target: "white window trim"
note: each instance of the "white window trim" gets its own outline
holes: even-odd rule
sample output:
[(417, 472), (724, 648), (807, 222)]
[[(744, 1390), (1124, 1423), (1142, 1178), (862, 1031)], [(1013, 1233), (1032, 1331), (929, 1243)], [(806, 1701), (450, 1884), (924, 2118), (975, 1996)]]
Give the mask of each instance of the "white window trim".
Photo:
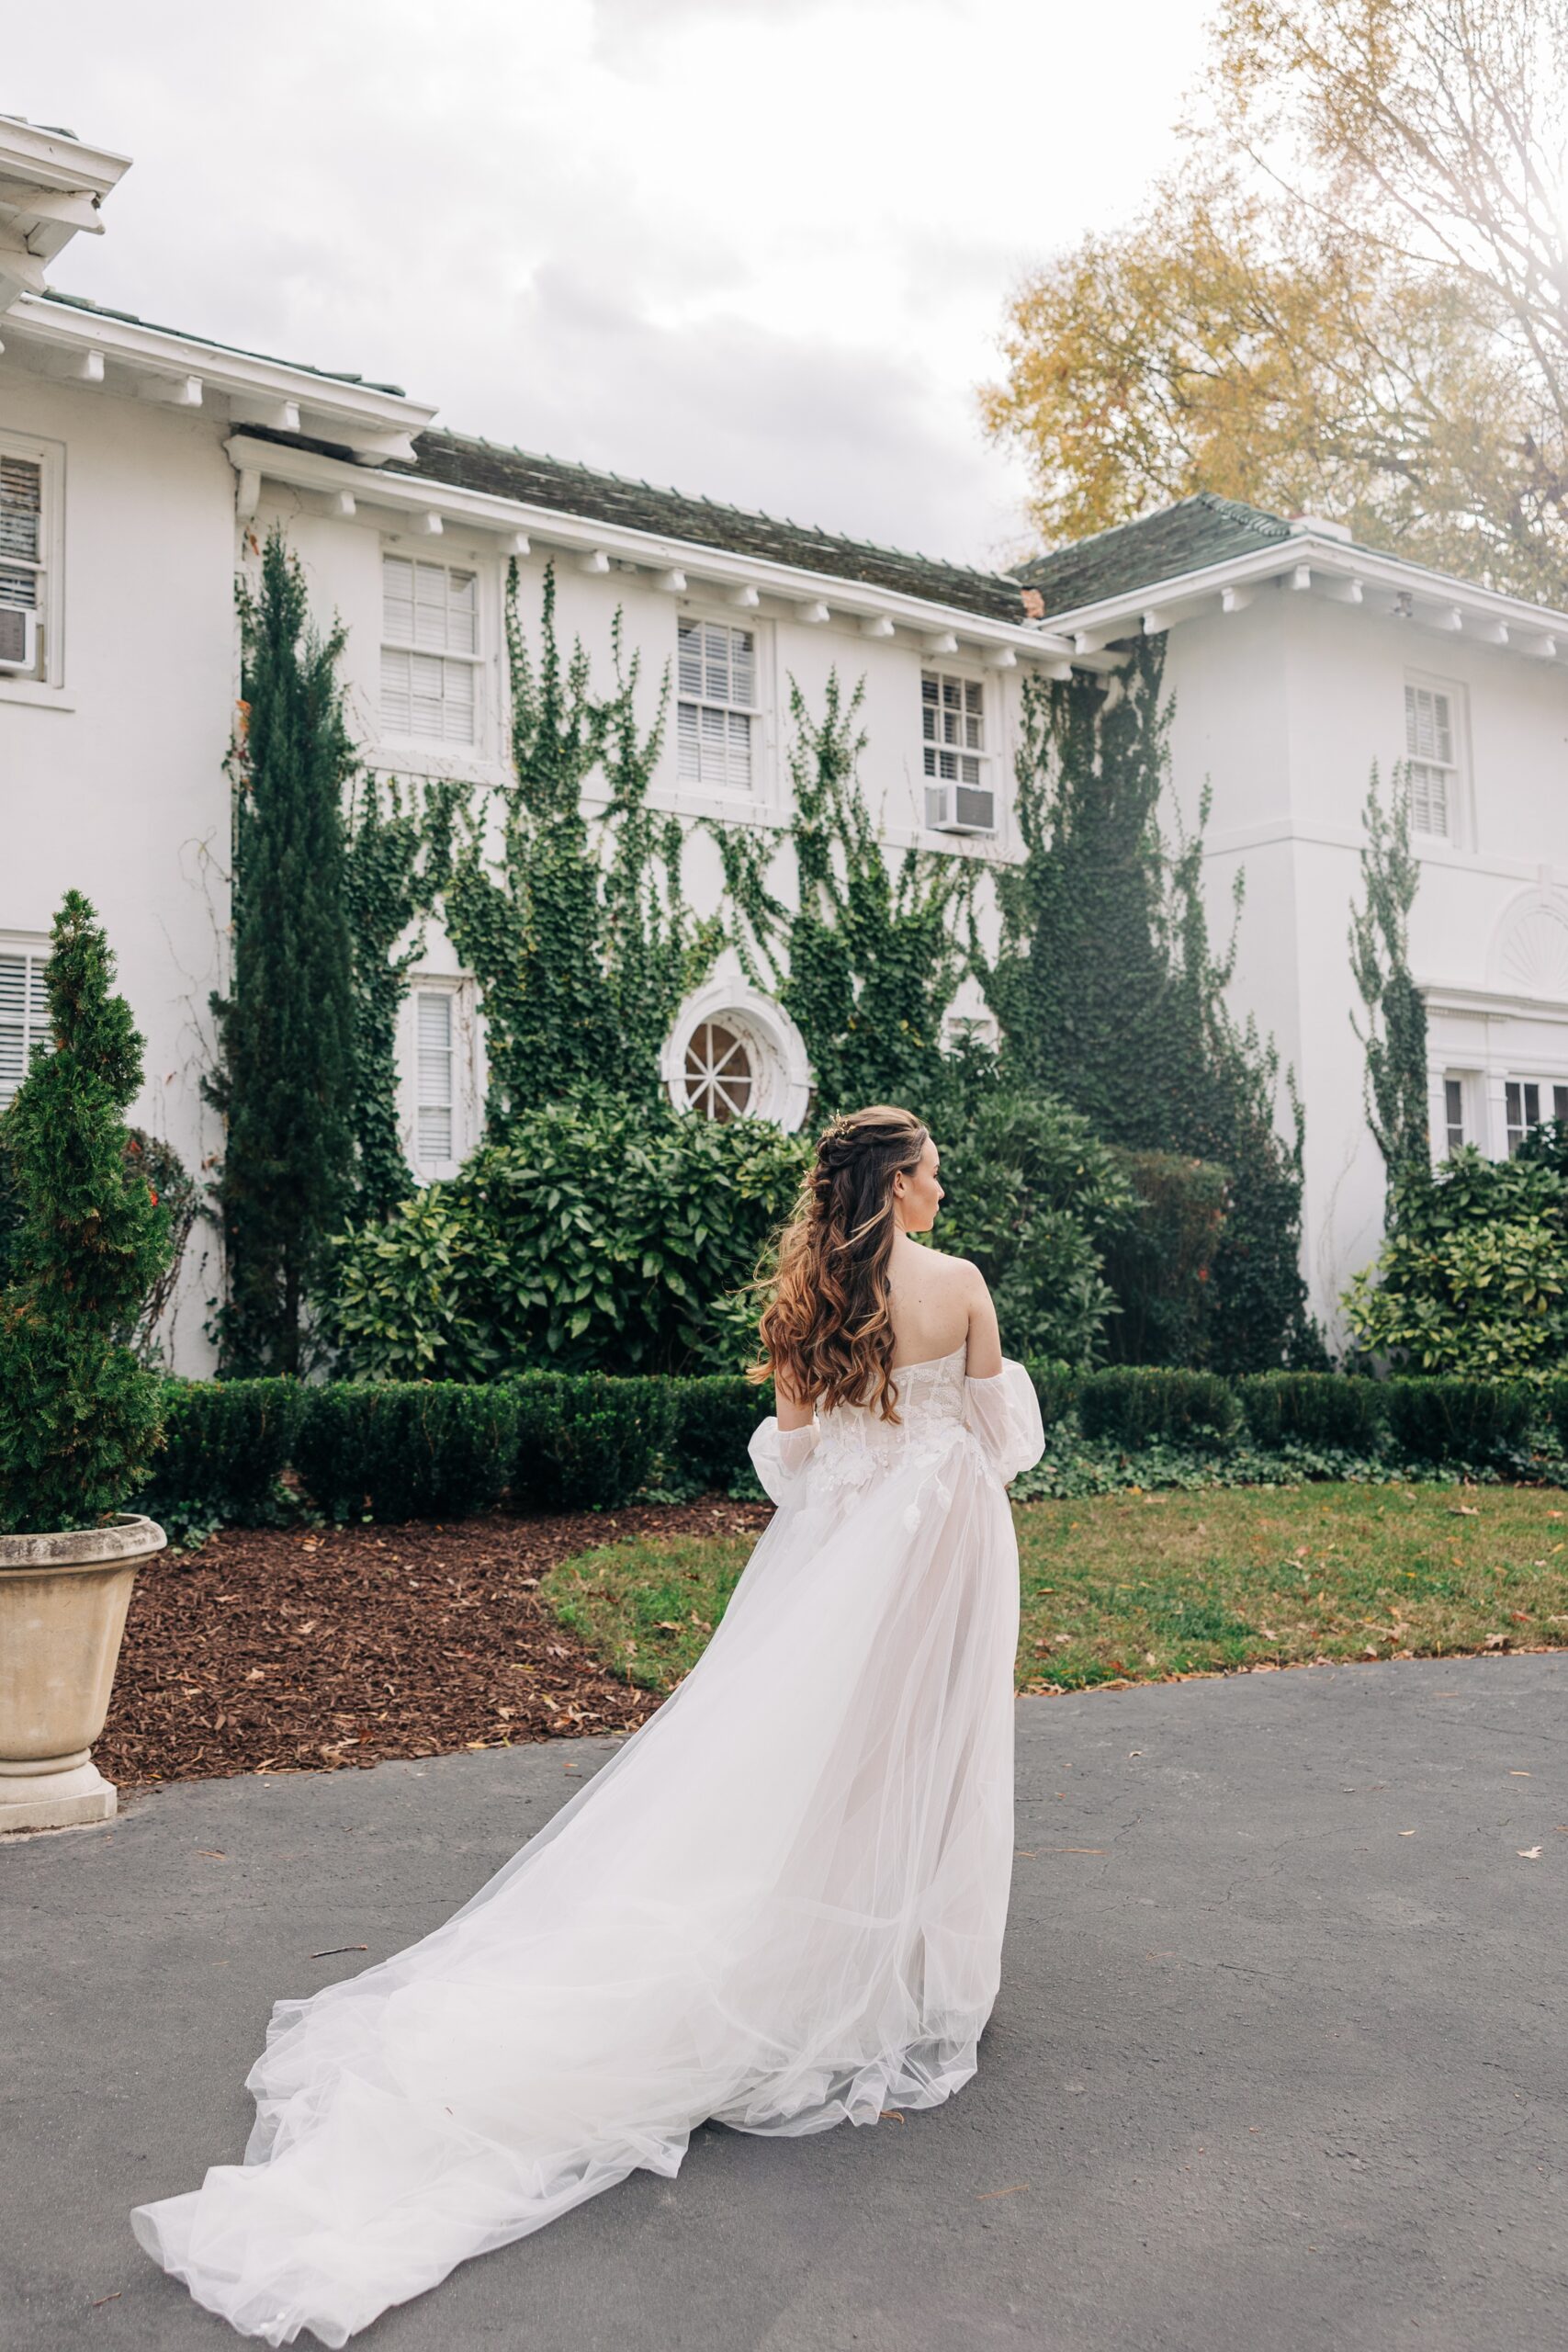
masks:
[[(374, 741), (396, 749), (400, 756), (396, 765), (423, 773), (445, 773), (451, 767), (468, 768), (488, 758), (491, 748), (491, 697), (487, 683), (494, 671), (494, 648), (499, 644), (499, 593), (494, 560), (468, 548), (448, 545), (445, 539), (411, 541), (403, 537), (382, 536), (378, 548), (376, 580), (377, 609), (376, 669), (367, 684), (375, 717)], [(382, 654), (387, 651), (431, 653), (433, 650), (399, 642), (387, 637), (385, 618), (385, 564), (387, 558), (474, 574), (476, 650), (472, 654), (442, 651), (432, 658), (463, 664), (472, 671), (474, 690), (473, 735), (467, 741), (403, 730), (388, 723), (382, 695)]]
[[(1568, 1118), (1568, 1074), (1522, 1069), (1510, 1065), (1501, 1079), (1503, 1112), (1500, 1157), (1513, 1157), (1516, 1137), (1521, 1140), (1531, 1125), (1544, 1123), (1561, 1115)], [(1517, 1125), (1509, 1116), (1508, 1091), (1516, 1086), (1520, 1089), (1520, 1121)], [(1537, 1116), (1532, 1122), (1526, 1119), (1525, 1088), (1538, 1088)]]
[[(774, 807), (778, 791), (777, 728), (774, 675), (775, 638), (772, 621), (757, 613), (682, 599), (674, 615), (669, 656), (670, 696), (666, 744), (669, 797), (679, 808), (733, 815), (743, 808), (762, 814)], [(679, 707), (683, 698), (680, 687), (680, 624), (705, 623), (745, 631), (752, 636), (755, 700), (748, 714), (751, 720), (751, 783), (747, 786), (683, 778), (680, 774)], [(730, 705), (723, 707), (743, 711), (745, 706)]]
[(1461, 680), (1407, 668), (1402, 681), (1400, 718), (1401, 765), (1407, 770), (1412, 763), (1438, 766), (1440, 763), (1420, 762), (1409, 752), (1404, 695), (1406, 688), (1445, 695), (1450, 703), (1453, 759), (1449, 774), (1448, 831), (1440, 833), (1428, 831), (1416, 825), (1412, 809), (1412, 844), (1443, 844), (1461, 851), (1474, 848), (1474, 836), (1468, 692)]
[[(917, 825), (921, 842), (944, 854), (964, 854), (995, 861), (1001, 850), (1006, 816), (1001, 780), (1009, 769), (1003, 759), (1004, 696), (999, 676), (959, 657), (920, 655), (916, 673), (918, 746), (914, 778), (917, 795)], [(926, 750), (953, 749), (958, 755), (976, 760), (981, 770), (977, 783), (965, 787), (991, 792), (994, 822), (991, 831), (964, 835), (939, 830), (927, 823), (926, 789), (949, 784), (956, 787), (963, 779), (927, 775), (925, 765)], [(924, 681), (930, 675), (980, 688), (983, 748), (977, 752), (941, 744), (928, 745), (924, 736)]]
[[(51, 948), (50, 934), (39, 933), (0, 932), (0, 956), (25, 956), (34, 959), (39, 968), (36, 988), (41, 993), (42, 967), (47, 961)], [(14, 1098), (17, 1086), (26, 1072), (32, 1044), (40, 1031), (27, 1021), (22, 1066), (14, 1084), (8, 1076), (0, 1075), (0, 1111)], [(47, 1032), (47, 1005), (45, 1001), (40, 1008), (44, 1016), (41, 1032)], [(35, 984), (27, 982), (29, 999), (34, 995)]]
[(686, 1048), (700, 1026), (708, 1022), (718, 1023), (739, 1037), (748, 1050), (754, 1081), (748, 1115), (769, 1121), (791, 1133), (805, 1121), (814, 1079), (804, 1041), (791, 1018), (776, 1001), (740, 978), (716, 977), (685, 1001), (680, 1010), (661, 1056), (660, 1075), (672, 1105), (678, 1110), (690, 1108), (685, 1079)]
[[(455, 1176), (480, 1139), (484, 1078), (475, 983), (468, 976), (415, 970), (411, 974), (399, 1023), (399, 1130), (404, 1154), (415, 1182), (422, 1185)], [(445, 994), (452, 1000), (453, 1047), (452, 1155), (442, 1159), (422, 1157), (419, 1148), (418, 999), (422, 994)]]
[(0, 430), (0, 454), (39, 466), (41, 510), (40, 557), (46, 593), (38, 612), (43, 638), (42, 674), (35, 679), (0, 673), (0, 701), (56, 704), (65, 683), (64, 645), (64, 526), (65, 448), (62, 443)]

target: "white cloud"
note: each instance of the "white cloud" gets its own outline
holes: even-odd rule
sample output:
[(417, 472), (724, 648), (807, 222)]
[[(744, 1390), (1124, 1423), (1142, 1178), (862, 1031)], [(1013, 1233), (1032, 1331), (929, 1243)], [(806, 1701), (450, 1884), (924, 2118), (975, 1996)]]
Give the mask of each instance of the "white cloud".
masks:
[(1202, 0), (1138, 0), (1117, 14), (1114, 54), (1102, 16), (1012, 0), (276, 0), (263, 19), (178, 0), (74, 0), (69, 43), (43, 10), (7, 28), (8, 106), (135, 155), (97, 245), (78, 239), (58, 277), (64, 288), (246, 345), (398, 381), (439, 403), (447, 424), (935, 553), (987, 560), (1019, 543), (1022, 479), (1015, 462), (982, 441), (974, 410), (1009, 288), (1029, 258), (1123, 213), (1169, 145), (1168, 125), (1201, 53)]

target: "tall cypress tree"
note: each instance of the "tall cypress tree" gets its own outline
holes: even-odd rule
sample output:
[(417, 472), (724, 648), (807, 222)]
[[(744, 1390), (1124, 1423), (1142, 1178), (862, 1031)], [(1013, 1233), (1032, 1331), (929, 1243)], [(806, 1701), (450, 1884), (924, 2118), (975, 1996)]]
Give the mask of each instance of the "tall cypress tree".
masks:
[(310, 625), (303, 572), (276, 526), (264, 545), (259, 587), (239, 589), (243, 640), (243, 722), (233, 754), (233, 969), (230, 994), (210, 999), (220, 1035), (220, 1062), (204, 1089), (226, 1119), (225, 1154), (217, 1189), (226, 1248), (228, 1295), (215, 1320), (223, 1369), (230, 1375), (301, 1373), (311, 1358), (307, 1304), (324, 1270), (327, 1238), (342, 1219), (351, 1177), (354, 1027), (352, 962), (344, 898), (344, 786), (355, 767), (337, 671), (344, 639), (340, 625), (322, 634)]
[(1391, 807), (1384, 811), (1374, 763), (1365, 808), (1366, 841), (1360, 858), (1364, 902), (1352, 910), (1349, 932), (1352, 969), (1366, 1012), (1366, 1029), (1349, 1016), (1365, 1053), (1365, 1098), (1369, 1124), (1384, 1159), (1390, 1187), (1406, 1170), (1426, 1170), (1430, 1160), (1426, 1005), (1408, 967), (1408, 920), (1419, 884), (1419, 865), (1411, 849), (1408, 777), (1403, 763), (1393, 771)]
[(1089, 679), (1026, 682), (1016, 802), (1026, 856), (997, 875), (1002, 940), (993, 962), (972, 951), (1014, 1066), (1087, 1116), (1102, 1138), (1136, 1149), (1193, 1155), (1227, 1171), (1228, 1212), (1212, 1270), (1215, 1298), (1206, 1327), (1212, 1360), (1223, 1370), (1247, 1370), (1316, 1357), (1299, 1268), (1302, 1182), (1299, 1103), (1293, 1145), (1280, 1138), (1273, 1113), (1278, 1064), (1272, 1047), (1233, 1020), (1224, 1000), (1233, 958), (1213, 953), (1201, 890), (1201, 831), (1169, 854), (1158, 831), (1158, 811), (1168, 768), (1169, 705), (1161, 702), (1165, 639), (1141, 639), (1107, 690)]

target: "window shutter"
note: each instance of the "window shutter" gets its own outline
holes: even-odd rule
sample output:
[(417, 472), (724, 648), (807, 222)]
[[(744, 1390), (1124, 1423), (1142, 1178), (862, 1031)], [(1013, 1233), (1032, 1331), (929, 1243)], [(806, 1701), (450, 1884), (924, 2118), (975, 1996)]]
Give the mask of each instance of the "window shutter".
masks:
[(8, 456), (0, 457), (0, 604), (37, 610), (40, 601), (39, 574), (42, 555), (42, 468), (37, 461)]
[(416, 1002), (417, 1105), (416, 1113), (418, 1158), (423, 1162), (448, 1161), (454, 1158), (453, 1026), (453, 997), (448, 990), (418, 991)]
[(0, 949), (0, 1109), (11, 1101), (26, 1074), (34, 1046), (49, 1039), (44, 975), (45, 951)]

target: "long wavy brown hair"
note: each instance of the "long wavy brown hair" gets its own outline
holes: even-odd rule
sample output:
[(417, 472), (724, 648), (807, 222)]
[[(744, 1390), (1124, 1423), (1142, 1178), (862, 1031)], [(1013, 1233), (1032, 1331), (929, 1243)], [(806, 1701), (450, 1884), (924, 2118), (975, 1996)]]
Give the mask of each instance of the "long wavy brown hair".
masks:
[(896, 1234), (893, 1178), (915, 1170), (929, 1137), (926, 1126), (907, 1109), (879, 1103), (835, 1119), (821, 1136), (792, 1218), (780, 1236), (776, 1269), (761, 1281), (768, 1300), (759, 1320), (763, 1359), (747, 1375), (757, 1383), (772, 1376), (793, 1398), (817, 1401), (824, 1409), (844, 1403), (876, 1408), (896, 1423), (895, 1388), (889, 1374), (894, 1346), (888, 1271)]

